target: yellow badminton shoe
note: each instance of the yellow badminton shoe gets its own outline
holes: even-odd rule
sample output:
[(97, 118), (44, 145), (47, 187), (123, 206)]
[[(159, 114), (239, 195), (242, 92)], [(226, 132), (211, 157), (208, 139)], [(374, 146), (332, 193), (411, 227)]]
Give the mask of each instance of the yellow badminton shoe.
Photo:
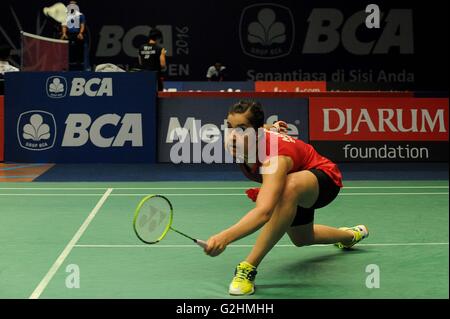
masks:
[(257, 274), (256, 267), (245, 261), (242, 261), (236, 268), (233, 280), (232, 281), (229, 286), (229, 294), (232, 295), (239, 296), (246, 295), (250, 295), (254, 293), (254, 282), (256, 274)]
[(343, 227), (339, 228), (340, 230), (351, 231), (353, 232), (353, 237), (354, 235), (352, 242), (349, 244), (344, 244), (340, 242), (335, 244), (337, 247), (345, 249), (349, 249), (362, 240), (368, 237), (369, 233), (368, 228), (364, 225), (356, 225), (358, 226), (350, 227)]

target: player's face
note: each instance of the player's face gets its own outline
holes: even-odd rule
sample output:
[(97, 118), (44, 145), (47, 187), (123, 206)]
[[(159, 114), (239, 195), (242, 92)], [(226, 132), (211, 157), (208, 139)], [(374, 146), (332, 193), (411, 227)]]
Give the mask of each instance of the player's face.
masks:
[(256, 144), (256, 133), (248, 120), (246, 113), (230, 113), (227, 118), (227, 125), (228, 129), (225, 138), (225, 148), (236, 158), (245, 158), (245, 159), (249, 157), (249, 152), (255, 148)]

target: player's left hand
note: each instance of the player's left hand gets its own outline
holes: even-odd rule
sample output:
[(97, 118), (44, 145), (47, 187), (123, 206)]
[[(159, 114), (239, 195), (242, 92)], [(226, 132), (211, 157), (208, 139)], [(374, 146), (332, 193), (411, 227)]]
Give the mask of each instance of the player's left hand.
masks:
[(77, 37), (79, 40), (83, 40), (84, 38), (84, 37), (82, 33), (79, 33), (77, 36)]
[(285, 135), (288, 131), (288, 124), (286, 122), (282, 121), (278, 121), (273, 124), (274, 129), (275, 127), (279, 133), (284, 133)]
[(219, 255), (225, 250), (228, 243), (226, 239), (223, 235), (219, 233), (211, 237), (207, 240), (207, 246), (204, 251), (208, 255), (212, 257), (218, 256)]

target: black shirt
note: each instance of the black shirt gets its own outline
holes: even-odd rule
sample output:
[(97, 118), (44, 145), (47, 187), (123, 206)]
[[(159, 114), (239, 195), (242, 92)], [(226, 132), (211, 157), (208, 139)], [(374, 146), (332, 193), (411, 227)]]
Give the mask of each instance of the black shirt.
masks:
[(139, 55), (141, 59), (141, 67), (146, 70), (149, 71), (154, 71), (161, 72), (160, 56), (163, 49), (163, 48), (155, 44), (145, 44), (140, 47), (139, 51)]

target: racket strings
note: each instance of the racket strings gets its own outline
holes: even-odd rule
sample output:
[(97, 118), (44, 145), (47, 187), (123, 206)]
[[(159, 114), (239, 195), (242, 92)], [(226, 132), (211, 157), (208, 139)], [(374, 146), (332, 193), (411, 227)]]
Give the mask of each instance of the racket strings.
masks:
[(137, 207), (133, 221), (134, 230), (139, 239), (148, 244), (154, 244), (163, 239), (170, 229), (171, 230), (193, 241), (201, 247), (206, 248), (206, 242), (194, 238), (182, 232), (171, 227), (173, 216), (173, 210), (170, 201), (162, 195), (148, 195), (147, 197), (143, 198)]
[(156, 197), (144, 203), (144, 204), (141, 208), (141, 212), (139, 215), (137, 222), (137, 231), (139, 235), (143, 239), (148, 242), (156, 242), (160, 240), (164, 235), (169, 225), (170, 221), (170, 208), (164, 200)]

